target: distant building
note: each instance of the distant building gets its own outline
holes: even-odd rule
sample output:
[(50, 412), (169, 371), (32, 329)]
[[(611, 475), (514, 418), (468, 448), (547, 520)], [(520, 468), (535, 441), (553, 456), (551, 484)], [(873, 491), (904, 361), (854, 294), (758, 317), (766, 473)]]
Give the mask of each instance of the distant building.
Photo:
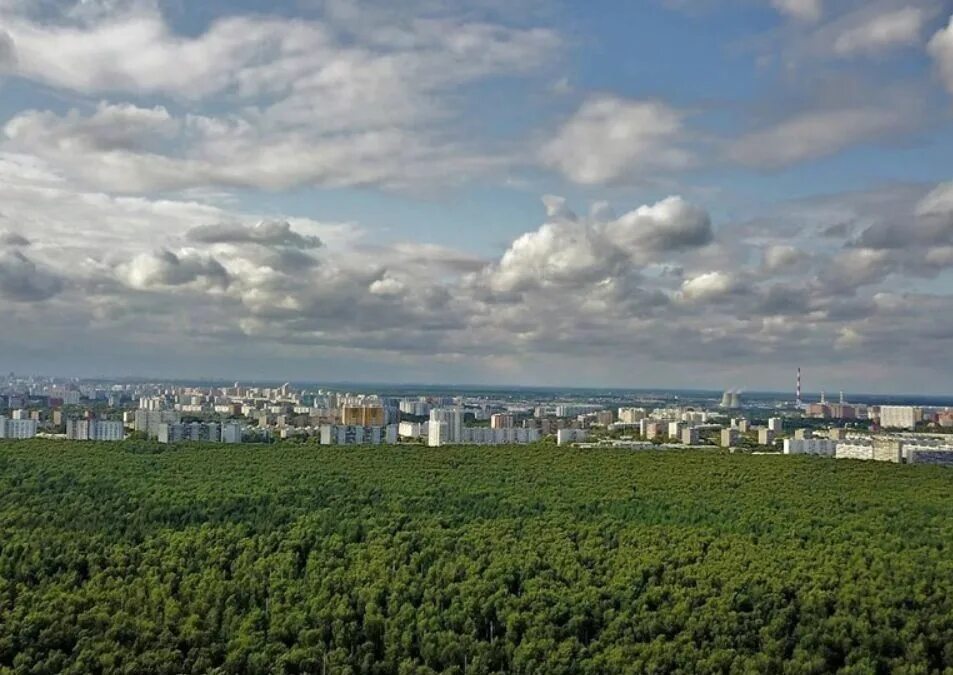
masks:
[(393, 425), (369, 427), (354, 425), (322, 425), (320, 432), (320, 444), (325, 445), (392, 445), (398, 443), (398, 425)]
[(739, 437), (738, 429), (726, 428), (721, 431), (721, 447), (727, 448), (736, 447)]
[(828, 432), (828, 438), (832, 440), (841, 441), (846, 440), (847, 436), (847, 429), (843, 428), (831, 428)]
[(921, 421), (922, 417), (922, 412), (920, 408), (908, 406), (880, 406), (880, 426), (885, 429), (889, 429), (893, 428), (914, 430), (917, 423)]
[(26, 419), (18, 420), (0, 416), (0, 439), (6, 439), (23, 440), (32, 438), (36, 436), (38, 425), (36, 421), (31, 419)]
[(588, 432), (584, 430), (578, 429), (563, 428), (557, 430), (556, 434), (558, 447), (586, 441), (588, 437)]
[(876, 461), (882, 461), (900, 463), (903, 458), (903, 441), (894, 438), (877, 436), (872, 439), (872, 459)]
[(427, 435), (427, 431), (429, 428), (429, 423), (410, 422), (406, 421), (398, 423), (398, 436), (401, 438), (407, 438), (418, 439)]
[(813, 431), (810, 429), (796, 429), (793, 437), (797, 440), (808, 440), (813, 438)]
[(157, 409), (142, 409), (136, 410), (135, 414), (134, 429), (139, 432), (145, 432), (149, 438), (158, 438), (159, 428), (162, 424), (172, 425), (181, 423), (181, 414), (177, 411)]
[(243, 425), (236, 423), (226, 423), (222, 424), (193, 422), (188, 424), (178, 423), (171, 424), (165, 423), (159, 425), (157, 436), (159, 443), (192, 442), (241, 443), (243, 439)]
[(953, 467), (953, 446), (936, 447), (912, 445), (905, 447), (908, 463), (913, 464), (926, 464)]
[(650, 422), (646, 420), (642, 420), (640, 423), (640, 427), (641, 435), (648, 440), (652, 440), (660, 435), (662, 427), (662, 423), (658, 422)]
[(687, 427), (683, 422), (678, 421), (678, 422), (668, 422), (667, 434), (669, 438), (676, 439), (680, 438), (682, 430)]
[(816, 439), (812, 438), (800, 439), (785, 439), (783, 446), (783, 451), (785, 455), (799, 455), (803, 454), (830, 457), (835, 457), (837, 446), (837, 442), (826, 439)]
[(125, 437), (125, 429), (122, 421), (114, 421), (91, 419), (72, 419), (66, 421), (66, 435), (69, 440), (112, 442), (122, 441)]
[(619, 422), (626, 424), (638, 424), (641, 420), (645, 418), (647, 414), (645, 408), (619, 408), (617, 412)]
[(758, 441), (759, 445), (766, 446), (773, 445), (775, 438), (775, 432), (769, 428), (759, 428), (758, 431)]
[(872, 444), (867, 442), (854, 441), (852, 442), (838, 442), (836, 446), (835, 457), (839, 459), (873, 460), (873, 448)]
[(776, 433), (781, 433), (783, 430), (783, 419), (776, 417), (768, 419), (768, 429)]
[(385, 408), (381, 406), (373, 405), (362, 405), (358, 406), (343, 406), (341, 414), (341, 419), (342, 425), (347, 426), (382, 427), (386, 425), (387, 419)]
[(463, 437), (464, 424), (463, 420), (464, 414), (460, 408), (439, 408), (430, 411), (430, 425), (428, 435), (428, 444), (435, 448), (441, 445), (460, 443)]
[(515, 419), (513, 415), (508, 413), (497, 413), (490, 416), (490, 429), (500, 429), (511, 428), (515, 426)]
[(694, 427), (686, 427), (681, 430), (681, 442), (686, 445), (697, 445), (699, 442), (699, 430)]

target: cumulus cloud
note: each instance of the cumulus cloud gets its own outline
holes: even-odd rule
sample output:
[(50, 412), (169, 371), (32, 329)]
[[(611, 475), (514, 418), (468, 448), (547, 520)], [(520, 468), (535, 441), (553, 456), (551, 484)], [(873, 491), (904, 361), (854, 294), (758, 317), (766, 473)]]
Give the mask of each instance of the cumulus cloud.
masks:
[(39, 144), (70, 153), (96, 151), (106, 152), (143, 149), (153, 140), (168, 141), (176, 135), (179, 129), (179, 122), (172, 117), (164, 107), (142, 108), (132, 104), (111, 104), (102, 101), (91, 115), (86, 116), (74, 109), (62, 118), (51, 112), (29, 111), (17, 115), (4, 126), (4, 135), (13, 142), (29, 147), (35, 147)]
[(804, 252), (792, 246), (786, 245), (772, 245), (765, 249), (763, 255), (763, 268), (770, 273), (777, 273), (786, 271), (796, 267), (804, 260), (805, 256)]
[(487, 269), (492, 289), (505, 292), (518, 291), (537, 286), (577, 285), (634, 274), (638, 265), (650, 263), (655, 255), (700, 247), (710, 242), (713, 236), (708, 213), (678, 197), (670, 197), (653, 205), (645, 205), (612, 220), (578, 219), (559, 198), (547, 197), (546, 202), (549, 221), (536, 231), (526, 233), (513, 242), (498, 264)]
[(0, 294), (3, 298), (17, 302), (40, 302), (51, 298), (59, 293), (64, 287), (63, 279), (57, 274), (40, 267), (21, 252), (16, 250), (0, 251)]
[(744, 165), (762, 168), (778, 168), (831, 155), (851, 145), (880, 139), (883, 135), (897, 132), (906, 128), (910, 121), (908, 114), (898, 109), (867, 107), (855, 107), (806, 112), (787, 119), (773, 126), (748, 134), (733, 142), (728, 151), (729, 158)]
[(606, 183), (639, 176), (650, 170), (669, 170), (683, 168), (691, 164), (692, 160), (690, 153), (682, 147), (684, 113), (658, 101), (627, 100), (612, 96), (599, 96), (584, 103), (574, 115), (541, 150), (540, 157), (544, 164), (559, 171), (572, 181), (583, 184)]
[(210, 288), (226, 288), (230, 282), (230, 278), (223, 265), (210, 256), (194, 251), (184, 251), (177, 254), (167, 249), (163, 249), (152, 253), (142, 253), (133, 258), (130, 262), (120, 265), (117, 271), (122, 279), (135, 289), (147, 290), (159, 287), (176, 287), (203, 281)]
[(866, 17), (862, 22), (843, 31), (834, 42), (833, 48), (836, 53), (842, 56), (877, 53), (892, 48), (919, 44), (921, 33), (928, 14), (922, 9), (917, 7), (906, 7)]
[(951, 17), (949, 24), (934, 35), (928, 45), (928, 50), (935, 62), (939, 73), (948, 91), (953, 95), (953, 17)]
[(882, 250), (923, 248), (949, 245), (953, 245), (953, 182), (938, 185), (916, 204), (915, 211), (902, 221), (890, 219), (876, 222), (862, 231), (854, 244), (859, 247)]
[(294, 231), (287, 221), (262, 221), (250, 227), (233, 223), (204, 225), (193, 228), (186, 233), (186, 238), (194, 242), (236, 244), (249, 243), (262, 245), (309, 249), (322, 247), (321, 237), (304, 235)]
[(690, 279), (685, 280), (681, 289), (681, 297), (690, 302), (714, 302), (731, 295), (739, 290), (739, 282), (733, 275), (720, 271), (714, 271), (701, 274)]
[(500, 163), (479, 146), (456, 141), (446, 131), (459, 116), (452, 93), (470, 83), (489, 76), (527, 74), (546, 65), (561, 45), (555, 32), (542, 28), (520, 28), (448, 17), (404, 19), (385, 31), (373, 30), (346, 37), (324, 21), (258, 16), (221, 17), (202, 33), (187, 36), (176, 33), (157, 10), (133, 5), (123, 10), (110, 10), (94, 21), (42, 22), (14, 16), (4, 24), (17, 46), (16, 73), (22, 77), (88, 95), (169, 97), (197, 111), (205, 101), (226, 100), (240, 103), (232, 111), (216, 116), (195, 113), (173, 117), (166, 108), (102, 103), (90, 115), (75, 111), (62, 115), (37, 111), (20, 113), (6, 125), (6, 135), (12, 148), (49, 158), (74, 177), (98, 189), (130, 193), (217, 187), (279, 190), (304, 185), (381, 185), (403, 187), (456, 180)]

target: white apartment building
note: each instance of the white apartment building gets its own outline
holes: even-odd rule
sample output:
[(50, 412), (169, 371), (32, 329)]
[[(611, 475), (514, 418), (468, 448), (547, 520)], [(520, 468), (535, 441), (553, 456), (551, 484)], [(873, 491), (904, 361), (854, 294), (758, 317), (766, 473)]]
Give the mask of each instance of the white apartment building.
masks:
[(768, 419), (768, 429), (773, 432), (777, 433), (781, 433), (783, 430), (783, 419), (776, 417)]
[(342, 425), (322, 425), (320, 429), (320, 444), (325, 445), (380, 445), (384, 444), (391, 445), (398, 444), (398, 425), (389, 425), (385, 427), (374, 426)]
[(695, 427), (688, 427), (683, 429), (682, 428), (680, 441), (684, 444), (687, 445), (697, 445), (699, 442), (699, 430)]
[(79, 419), (81, 420), (67, 420), (66, 427), (67, 438), (71, 440), (107, 442), (115, 442), (125, 440), (125, 429), (122, 421), (92, 420)]
[(4, 416), (0, 416), (0, 439), (6, 439), (23, 440), (35, 437), (37, 432), (37, 420), (27, 419), (19, 420), (9, 419)]
[(916, 424), (922, 420), (922, 412), (920, 408), (908, 406), (880, 406), (880, 426), (886, 429), (894, 428), (915, 430)]
[(436, 447), (440, 445), (458, 443), (462, 442), (464, 426), (464, 412), (458, 408), (442, 408), (432, 410), (430, 414), (429, 445)]
[(484, 427), (463, 429), (458, 439), (452, 441), (447, 438), (448, 426), (446, 422), (431, 422), (428, 443), (429, 447), (440, 447), (446, 445), (488, 445), (525, 444), (537, 442), (540, 438), (539, 430), (531, 428), (511, 428), (493, 429)]
[(420, 439), (428, 436), (429, 430), (429, 422), (422, 423), (405, 421), (398, 424), (398, 434), (400, 438), (405, 438)]
[(173, 425), (181, 423), (181, 414), (175, 411), (157, 409), (153, 410), (145, 409), (140, 409), (135, 412), (134, 430), (144, 432), (151, 438), (157, 438), (160, 425), (164, 424)]
[(565, 428), (567, 429), (558, 429), (556, 434), (558, 446), (564, 446), (579, 442), (585, 442), (588, 437), (588, 433), (586, 430)]
[(647, 411), (643, 408), (637, 408), (632, 407), (628, 408), (619, 408), (617, 412), (619, 422), (623, 424), (637, 424), (647, 416)]
[(855, 440), (846, 442), (838, 442), (836, 447), (835, 456), (836, 459), (873, 460), (873, 447), (872, 443)]
[(822, 456), (827, 457), (834, 457), (838, 446), (837, 442), (829, 439), (812, 438), (808, 439), (784, 439), (783, 452), (786, 455), (801, 455), (801, 454)]
[(243, 442), (244, 425), (237, 423), (223, 423), (221, 429), (221, 442), (227, 444), (239, 444)]

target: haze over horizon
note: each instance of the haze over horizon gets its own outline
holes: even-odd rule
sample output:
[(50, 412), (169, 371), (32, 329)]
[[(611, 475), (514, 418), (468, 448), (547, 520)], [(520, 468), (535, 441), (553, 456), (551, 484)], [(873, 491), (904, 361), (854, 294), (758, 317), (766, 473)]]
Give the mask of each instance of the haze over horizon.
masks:
[(948, 394), (953, 336), (953, 4), (947, 0), (648, 0), (644, 3), (482, 2), (298, 0), (185, 3), (175, 0), (0, 0), (0, 360), (4, 371), (91, 376), (342, 381), (773, 390), (792, 390), (795, 367), (804, 367), (806, 390)]

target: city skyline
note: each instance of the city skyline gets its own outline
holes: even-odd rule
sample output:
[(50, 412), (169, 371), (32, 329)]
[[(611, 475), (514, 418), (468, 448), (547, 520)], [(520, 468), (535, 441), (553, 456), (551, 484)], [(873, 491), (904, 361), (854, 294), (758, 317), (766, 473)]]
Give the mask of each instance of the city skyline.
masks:
[(0, 0), (0, 349), (6, 370), (92, 377), (143, 376), (451, 384), (793, 390), (794, 368), (804, 367), (806, 391), (953, 394), (945, 364), (953, 348), (953, 10), (946, 0), (893, 1), (774, 0), (770, 2), (668, 0), (580, 7), (568, 2), (413, 2), (400, 4), (351, 0), (179, 4), (159, 0)]

